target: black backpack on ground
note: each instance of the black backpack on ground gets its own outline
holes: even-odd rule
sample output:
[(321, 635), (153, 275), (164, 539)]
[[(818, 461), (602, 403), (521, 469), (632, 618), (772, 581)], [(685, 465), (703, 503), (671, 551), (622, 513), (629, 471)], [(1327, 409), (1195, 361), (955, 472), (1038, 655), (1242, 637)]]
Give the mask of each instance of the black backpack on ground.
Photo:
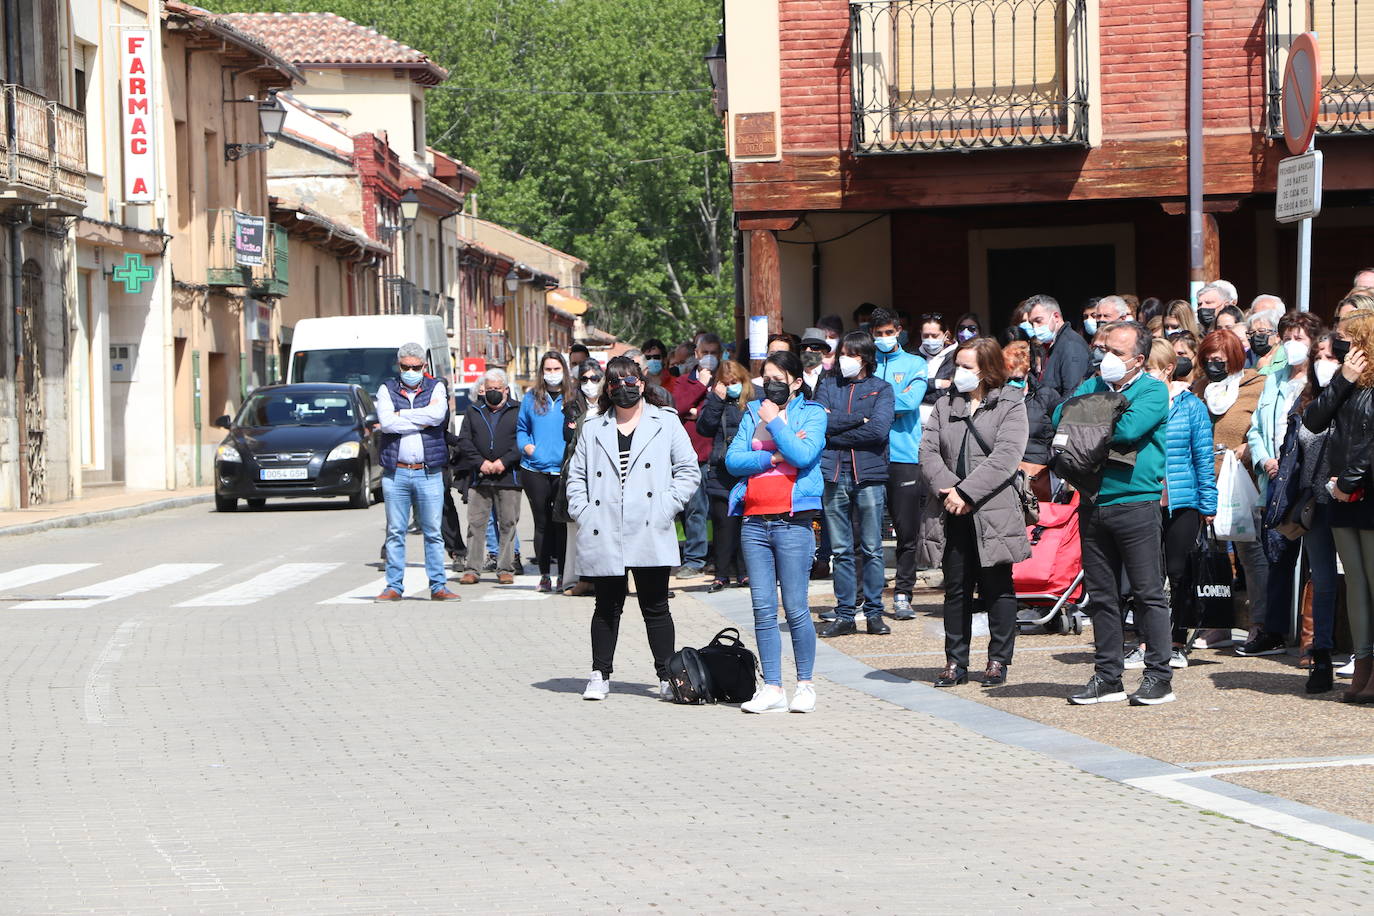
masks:
[(681, 704), (698, 705), (716, 702), (710, 673), (698, 651), (691, 647), (686, 647), (672, 654), (667, 663), (668, 680), (672, 690), (674, 701)]
[(707, 669), (714, 700), (726, 702), (744, 702), (752, 698), (756, 689), (757, 662), (754, 653), (745, 647), (736, 628), (728, 627), (718, 632), (711, 642), (697, 653)]

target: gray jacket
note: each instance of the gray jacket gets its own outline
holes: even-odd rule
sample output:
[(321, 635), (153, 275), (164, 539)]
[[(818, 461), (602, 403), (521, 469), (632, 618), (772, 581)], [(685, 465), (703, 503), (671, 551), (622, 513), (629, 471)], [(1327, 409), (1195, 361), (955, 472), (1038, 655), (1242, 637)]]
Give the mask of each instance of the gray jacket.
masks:
[[(1022, 460), (1027, 445), (1028, 425), (1023, 388), (1006, 387), (989, 395), (971, 422), (968, 418), (969, 398), (953, 392), (937, 401), (923, 433), (920, 448), (920, 466), (930, 489), (931, 503), (923, 518), (918, 558), (938, 568), (943, 558), (945, 514), (937, 490), (954, 488), (971, 504), (981, 566), (1020, 562), (1031, 555), (1022, 510), (1010, 480)], [(970, 421), (992, 450), (990, 456), (966, 430)], [(961, 449), (966, 449), (967, 476), (962, 479), (956, 473)]]
[(629, 568), (675, 566), (681, 562), (674, 520), (701, 484), (696, 453), (674, 409), (645, 405), (642, 418), (632, 437), (630, 469), (622, 487), (619, 475), (619, 445), (614, 412), (586, 421), (569, 465), (566, 483), (569, 515), (578, 523), (577, 557), (579, 574), (590, 577), (622, 575)]

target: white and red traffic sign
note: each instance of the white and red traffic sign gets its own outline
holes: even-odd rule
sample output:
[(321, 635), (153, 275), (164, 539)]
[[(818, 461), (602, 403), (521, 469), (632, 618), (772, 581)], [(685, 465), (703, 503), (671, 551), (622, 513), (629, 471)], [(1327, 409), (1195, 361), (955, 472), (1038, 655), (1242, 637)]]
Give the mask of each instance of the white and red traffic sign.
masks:
[(1316, 129), (1320, 113), (1321, 74), (1319, 49), (1315, 33), (1305, 32), (1295, 37), (1290, 46), (1282, 84), (1281, 101), (1281, 118), (1285, 142), (1290, 153), (1297, 156), (1307, 152)]

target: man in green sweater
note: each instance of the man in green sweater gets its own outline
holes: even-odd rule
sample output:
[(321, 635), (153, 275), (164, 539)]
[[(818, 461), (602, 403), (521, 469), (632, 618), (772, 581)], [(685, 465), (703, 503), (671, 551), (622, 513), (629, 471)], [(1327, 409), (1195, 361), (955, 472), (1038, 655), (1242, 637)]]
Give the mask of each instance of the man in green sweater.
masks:
[[(1154, 705), (1174, 701), (1169, 662), (1171, 643), (1170, 611), (1163, 588), (1161, 497), (1165, 472), (1165, 445), (1169, 398), (1167, 387), (1144, 371), (1152, 337), (1144, 325), (1124, 321), (1108, 328), (1099, 373), (1080, 384), (1071, 396), (1110, 391), (1120, 392), (1129, 404), (1114, 426), (1112, 451), (1135, 454), (1134, 466), (1108, 460), (1104, 466), (1100, 490), (1090, 502), (1085, 493), (1079, 507), (1083, 568), (1095, 646), (1095, 673), (1082, 690), (1069, 697), (1070, 704), (1085, 705), (1124, 700), (1123, 612), (1120, 606), (1119, 585), (1124, 568), (1135, 604), (1135, 627), (1146, 644), (1146, 670), (1138, 690), (1129, 697), (1131, 705)], [(1056, 408), (1052, 418), (1057, 427), (1063, 408)]]

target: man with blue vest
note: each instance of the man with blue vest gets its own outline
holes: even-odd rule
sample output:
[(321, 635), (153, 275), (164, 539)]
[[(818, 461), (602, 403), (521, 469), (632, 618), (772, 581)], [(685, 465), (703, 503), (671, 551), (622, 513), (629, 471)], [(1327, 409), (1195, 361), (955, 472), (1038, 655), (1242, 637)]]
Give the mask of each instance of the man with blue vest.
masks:
[(870, 328), (877, 351), (875, 376), (888, 382), (894, 391), (894, 415), (889, 438), (889, 474), (887, 486), (887, 505), (896, 535), (896, 576), (894, 588), (893, 616), (901, 621), (916, 617), (910, 599), (916, 576), (923, 487), (918, 461), (922, 428), (920, 410), (929, 383), (927, 362), (923, 357), (906, 352), (901, 346), (902, 322), (898, 316), (883, 308), (875, 308), (870, 315)]
[(375, 396), (381, 441), (380, 458), (383, 469), (383, 492), (387, 521), (386, 560), (386, 587), (376, 601), (398, 601), (404, 596), (405, 541), (412, 510), (424, 535), (425, 565), (432, 600), (453, 600), (459, 597), (448, 589), (441, 523), (445, 491), (444, 472), (449, 460), (446, 432), (449, 418), (448, 397), (443, 382), (425, 373), (426, 349), (413, 341), (398, 348), (399, 377), (386, 380)]

